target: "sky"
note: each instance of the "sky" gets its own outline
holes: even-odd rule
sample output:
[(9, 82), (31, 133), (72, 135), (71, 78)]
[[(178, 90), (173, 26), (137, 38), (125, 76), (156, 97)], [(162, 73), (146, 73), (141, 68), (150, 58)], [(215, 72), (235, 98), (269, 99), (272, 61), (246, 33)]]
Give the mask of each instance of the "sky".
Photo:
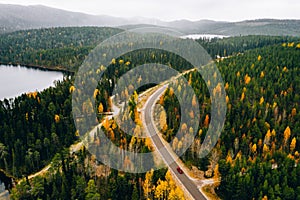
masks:
[(250, 19), (272, 18), (279, 19), (300, 19), (300, 11), (299, 13), (300, 4), (300, 0), (105, 0), (107, 1), (101, 0), (0, 0), (0, 3), (26, 5), (43, 5), (66, 10), (98, 15), (106, 15), (129, 18), (134, 17), (139, 17), (154, 18), (169, 21), (182, 19), (195, 20), (207, 19), (221, 21), (240, 21)]

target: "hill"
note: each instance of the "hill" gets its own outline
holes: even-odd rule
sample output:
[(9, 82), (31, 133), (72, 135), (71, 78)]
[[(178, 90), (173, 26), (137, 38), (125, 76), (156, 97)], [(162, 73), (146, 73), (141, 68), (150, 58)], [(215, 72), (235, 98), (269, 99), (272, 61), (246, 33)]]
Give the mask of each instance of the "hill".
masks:
[(232, 36), (247, 35), (273, 35), (280, 36), (284, 35), (289, 36), (300, 36), (300, 20), (284, 20), (266, 19), (250, 20), (238, 22), (230, 22), (206, 20), (193, 21), (185, 20), (179, 20), (168, 22), (155, 19), (138, 17), (132, 18), (124, 18), (101, 15), (91, 15), (77, 12), (73, 12), (39, 5), (33, 6), (24, 6), (16, 5), (0, 4), (0, 33), (16, 31), (17, 30), (54, 27), (85, 26), (112, 26), (110, 27), (120, 26), (125, 29), (134, 27), (135, 28), (147, 26), (151, 25), (167, 27), (177, 30), (185, 34), (211, 34)]

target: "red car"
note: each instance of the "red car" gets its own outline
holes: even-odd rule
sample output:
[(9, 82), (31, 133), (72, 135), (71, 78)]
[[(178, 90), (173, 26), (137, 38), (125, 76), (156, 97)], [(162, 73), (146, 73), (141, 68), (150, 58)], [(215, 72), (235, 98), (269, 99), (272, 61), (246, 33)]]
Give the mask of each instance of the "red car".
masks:
[(183, 171), (182, 170), (178, 165), (177, 170), (179, 174), (183, 174)]

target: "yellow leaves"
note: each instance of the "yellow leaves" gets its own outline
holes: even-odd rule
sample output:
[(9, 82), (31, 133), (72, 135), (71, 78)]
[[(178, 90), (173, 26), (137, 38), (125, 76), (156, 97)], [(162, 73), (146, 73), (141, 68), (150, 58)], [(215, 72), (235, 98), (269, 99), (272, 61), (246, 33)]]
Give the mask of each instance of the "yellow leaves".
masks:
[(152, 54), (151, 57), (153, 60), (156, 58), (155, 54)]
[(291, 114), (293, 118), (297, 113), (297, 112), (296, 108), (293, 108)]
[(291, 142), (290, 147), (290, 151), (293, 152), (296, 146), (296, 138), (294, 137)]
[(192, 109), (189, 113), (190, 118), (193, 119), (194, 119), (195, 115), (194, 117), (194, 111)]
[(271, 133), (272, 137), (275, 137), (276, 136), (276, 132), (274, 128)]
[(209, 124), (210, 120), (210, 118), (208, 114), (207, 114), (204, 121), (204, 127), (206, 127), (207, 128)]
[(132, 163), (128, 156), (125, 156), (124, 163), (123, 162), (123, 167), (126, 169), (130, 168), (132, 165)]
[(152, 142), (150, 138), (145, 138), (145, 146), (147, 146), (149, 150), (152, 150), (153, 149)]
[(187, 124), (185, 123), (183, 123), (181, 127), (182, 132), (186, 132), (187, 130)]
[(98, 89), (95, 89), (93, 96), (95, 100), (97, 96), (99, 93), (100, 93)]
[(178, 142), (179, 142), (177, 137), (176, 137), (173, 139), (172, 146), (173, 151), (176, 151), (178, 146)]
[(282, 71), (284, 72), (288, 72), (288, 70), (286, 66), (285, 66)]
[(196, 96), (194, 95), (192, 99), (192, 106), (195, 107), (196, 107), (198, 102)]
[(258, 146), (260, 149), (262, 146), (262, 142), (263, 144), (262, 139), (259, 139), (257, 147)]
[(199, 136), (201, 136), (203, 132), (203, 130), (201, 128), (198, 133)]
[(267, 144), (264, 144), (263, 149), (263, 153), (268, 153), (269, 152), (269, 148)]
[(158, 184), (155, 190), (155, 198), (160, 199), (166, 199), (165, 194), (167, 193), (168, 187), (167, 181), (162, 181), (160, 178), (157, 183)]
[(295, 46), (297, 47), (295, 48), (300, 49), (300, 43)]
[(260, 78), (264, 78), (265, 76), (265, 74), (263, 70), (260, 75)]
[(253, 145), (252, 145), (251, 149), (252, 153), (256, 153), (257, 151), (257, 145), (255, 144)]
[(216, 96), (216, 94), (221, 94), (222, 87), (220, 83), (218, 83), (218, 85), (214, 88), (213, 93), (214, 96)]
[(25, 116), (26, 121), (28, 121), (29, 120), (28, 113), (26, 113)]
[(103, 104), (101, 102), (98, 107), (98, 113), (103, 113), (104, 109)]
[(236, 156), (236, 160), (241, 160), (242, 156), (242, 151), (239, 151)]
[(182, 190), (178, 187), (176, 187), (175, 190), (171, 190), (168, 197), (168, 200), (185, 200), (184, 194)]
[(240, 72), (238, 71), (236, 75), (238, 77), (240, 77)]
[(243, 92), (241, 96), (240, 101), (243, 101), (245, 98), (245, 93)]
[(174, 89), (171, 87), (169, 91), (170, 96), (172, 97), (174, 94)]
[(102, 124), (106, 131), (107, 130), (108, 131), (110, 127), (110, 124), (108, 118), (105, 118), (105, 119)]
[(214, 72), (213, 77), (216, 81), (217, 75), (217, 73), (215, 72)]
[(288, 43), (287, 46), (290, 47), (294, 47), (294, 44), (296, 43), (292, 42), (290, 43)]
[(265, 136), (265, 143), (269, 144), (271, 136), (271, 132), (269, 128)]
[(229, 98), (227, 94), (226, 96), (226, 103), (228, 104), (230, 99)]
[(163, 106), (164, 104), (164, 95), (162, 95), (161, 97), (160, 95), (159, 104)]
[(96, 70), (96, 74), (99, 74), (107, 69), (106, 68), (104, 65), (102, 65)]
[(134, 136), (138, 138), (139, 137), (140, 137), (142, 133), (141, 126), (137, 125), (136, 126), (134, 130)]
[(188, 85), (191, 85), (192, 83), (192, 73), (190, 73), (188, 83)]
[(244, 78), (244, 80), (246, 85), (250, 83), (251, 79), (251, 78), (247, 73)]
[(266, 195), (261, 199), (264, 200), (268, 200), (268, 197)]
[(77, 137), (79, 137), (80, 136), (79, 131), (80, 130), (76, 130), (75, 135)]
[(262, 58), (260, 54), (257, 59), (259, 61), (261, 61)]
[(55, 122), (58, 123), (60, 122), (60, 116), (56, 114), (54, 117)]
[(180, 93), (182, 89), (181, 85), (179, 85), (177, 89), (179, 93)]
[(171, 175), (170, 171), (167, 171), (166, 175), (165, 176), (165, 181), (162, 181), (160, 178), (157, 183), (157, 187), (155, 189), (154, 195), (156, 199), (160, 199), (177, 200), (184, 200), (184, 194), (182, 190), (176, 185)]
[(88, 98), (87, 100), (83, 102), (82, 107), (82, 111), (85, 113), (89, 114), (93, 112), (94, 112), (94, 110), (91, 100)]
[(264, 97), (261, 97), (260, 100), (259, 104), (262, 105), (264, 102)]
[(283, 42), (282, 47), (286, 47), (287, 45), (288, 44), (284, 43)]
[(127, 66), (128, 66), (132, 63), (129, 61), (128, 61), (124, 64)]
[[(270, 139), (272, 135), (270, 129), (268, 129), (267, 133), (266, 133), (265, 137), (268, 141)], [(274, 129), (272, 132), (275, 131)]]
[(72, 86), (69, 88), (69, 92), (72, 93), (75, 91), (75, 86)]
[(183, 146), (183, 144), (181, 140), (178, 142), (178, 147), (177, 145), (178, 150), (181, 150)]
[(116, 63), (116, 59), (114, 57), (111, 62), (111, 64), (115, 65)]
[(154, 171), (152, 168), (151, 170), (147, 172), (145, 176), (145, 180), (143, 184), (144, 197), (147, 199), (148, 199), (152, 191), (152, 187), (153, 185), (152, 180), (154, 172)]
[(268, 122), (265, 122), (264, 124), (267, 129), (270, 129), (271, 126), (270, 125)]
[(228, 163), (232, 164), (233, 161), (231, 155), (229, 151), (228, 154), (226, 158), (226, 163)]
[(247, 170), (243, 167), (241, 170), (241, 172), (243, 175), (246, 171)]
[(34, 91), (36, 92), (33, 92), (27, 93), (27, 96), (30, 98), (36, 99), (38, 92)]
[(226, 89), (224, 90), (227, 90), (229, 89), (229, 83), (227, 81), (224, 88)]
[(219, 169), (219, 165), (217, 164), (214, 169), (214, 178), (218, 180), (219, 176), (220, 178)]
[(284, 132), (284, 140), (286, 141), (290, 138), (291, 132), (290, 128), (288, 125)]
[(124, 60), (120, 59), (119, 62), (120, 65), (124, 64)]
[(294, 160), (295, 159), (293, 155), (292, 154), (288, 154), (287, 158), (292, 159), (290, 160)]
[(210, 87), (211, 83), (211, 81), (209, 79), (207, 82), (207, 86)]
[(96, 71), (96, 74), (100, 74), (101, 72), (100, 68), (99, 70), (98, 68)]

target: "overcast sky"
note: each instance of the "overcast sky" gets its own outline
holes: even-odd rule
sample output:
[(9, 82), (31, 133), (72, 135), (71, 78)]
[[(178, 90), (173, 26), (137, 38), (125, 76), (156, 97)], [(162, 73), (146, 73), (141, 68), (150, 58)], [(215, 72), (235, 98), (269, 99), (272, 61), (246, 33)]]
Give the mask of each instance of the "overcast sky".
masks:
[(150, 18), (155, 18), (169, 21), (179, 19), (186, 19), (193, 20), (208, 19), (226, 21), (239, 21), (249, 19), (267, 18), (286, 19), (300, 19), (300, 0), (105, 0), (107, 1), (101, 0), (0, 0), (0, 3), (30, 5), (42, 4), (43, 5), (67, 10), (99, 15), (108, 15), (120, 17), (134, 17), (138, 16)]

